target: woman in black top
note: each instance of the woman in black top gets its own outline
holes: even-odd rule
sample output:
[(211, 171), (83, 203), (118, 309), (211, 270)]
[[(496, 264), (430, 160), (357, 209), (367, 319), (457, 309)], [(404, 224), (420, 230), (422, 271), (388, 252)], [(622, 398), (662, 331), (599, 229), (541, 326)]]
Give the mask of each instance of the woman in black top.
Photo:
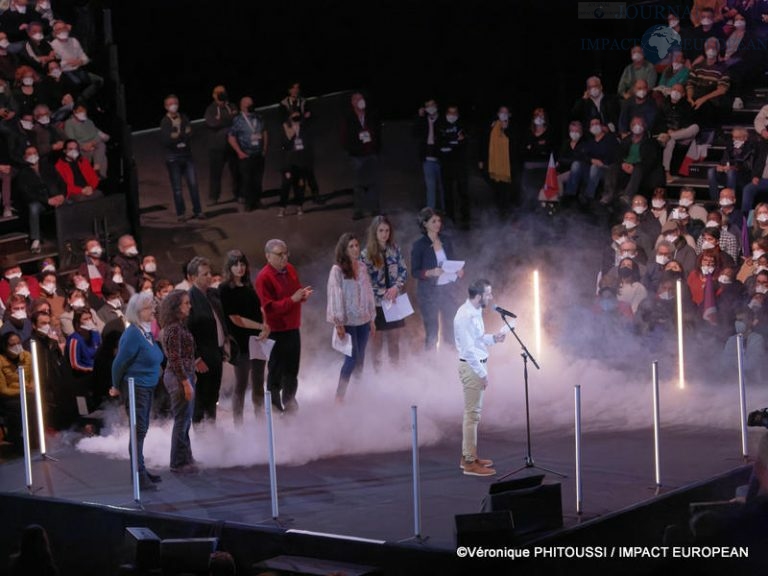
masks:
[(235, 367), (236, 382), (233, 397), (233, 416), (236, 424), (242, 423), (245, 392), (248, 386), (248, 376), (250, 371), (252, 388), (252, 400), (256, 414), (260, 412), (264, 402), (264, 382), (265, 360), (251, 360), (249, 353), (249, 342), (251, 335), (261, 339), (266, 339), (269, 333), (269, 327), (264, 321), (260, 301), (250, 280), (250, 273), (248, 261), (244, 254), (237, 249), (228, 252), (222, 272), (223, 278), (219, 291), (222, 306), (227, 318), (229, 330), (237, 343), (240, 351)]

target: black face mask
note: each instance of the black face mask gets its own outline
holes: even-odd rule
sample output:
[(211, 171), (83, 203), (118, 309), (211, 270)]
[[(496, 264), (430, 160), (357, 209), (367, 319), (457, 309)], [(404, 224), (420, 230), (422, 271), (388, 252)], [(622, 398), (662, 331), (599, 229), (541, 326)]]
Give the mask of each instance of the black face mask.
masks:
[(228, 94), (225, 92), (219, 92), (217, 97), (220, 102), (224, 102), (228, 101)]

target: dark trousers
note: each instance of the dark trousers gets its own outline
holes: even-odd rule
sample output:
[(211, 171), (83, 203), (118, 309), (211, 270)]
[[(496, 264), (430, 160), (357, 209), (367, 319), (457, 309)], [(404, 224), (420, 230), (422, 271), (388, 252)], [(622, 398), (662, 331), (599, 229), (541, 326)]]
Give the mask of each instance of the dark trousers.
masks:
[(380, 210), (380, 204), (378, 186), (377, 186), (379, 163), (377, 155), (372, 154), (367, 156), (351, 156), (351, 163), (354, 175), (354, 213), (357, 215), (362, 215), (367, 211), (377, 215)]
[[(183, 386), (176, 376), (167, 369), (164, 373), (163, 381), (171, 401), (171, 407), (174, 421), (172, 433), (172, 439), (170, 461), (170, 468), (178, 468), (194, 462), (189, 434), (192, 420), (193, 402), (186, 400)], [(188, 374), (188, 377), (194, 388), (194, 375)]]
[(272, 404), (280, 410), (290, 409), (296, 405), (295, 400), (298, 384), (298, 374), (299, 370), (301, 346), (299, 329), (279, 332), (271, 332), (270, 336), (275, 342), (268, 364), (268, 388), (272, 396)]
[[(136, 426), (137, 448), (138, 471), (143, 474), (145, 467), (143, 451), (144, 442), (149, 426), (153, 398), (155, 391), (155, 387), (135, 386)], [(129, 459), (131, 454), (131, 446), (129, 440)], [(129, 410), (129, 405), (126, 400), (126, 410)], [(126, 385), (125, 389), (128, 389)]]
[(308, 185), (307, 172), (304, 168), (297, 166), (290, 166), (282, 171), (282, 180), (280, 202), (280, 207), (287, 207), (291, 190), (293, 188), (294, 202), (297, 206), (301, 207), (304, 201), (304, 186)]
[(467, 169), (463, 161), (457, 160), (449, 161), (445, 159), (442, 163), (442, 176), (444, 189), (446, 213), (450, 219), (463, 228), (468, 228), (470, 221), (470, 202), (469, 198)]
[(418, 300), (425, 330), (425, 351), (435, 350), (439, 331), (442, 335), (441, 342), (443, 346), (454, 346), (453, 319), (457, 309), (453, 296), (453, 292), (450, 285), (443, 286), (430, 286), (428, 290), (418, 290)]
[(225, 166), (228, 163), (232, 181), (232, 193), (234, 198), (238, 198), (239, 190), (238, 159), (232, 148), (228, 146), (224, 148), (209, 148), (209, 174), (210, 178), (209, 193), (209, 200), (215, 202), (219, 200), (221, 195), (221, 182)]
[(197, 178), (195, 166), (191, 155), (180, 155), (166, 157), (166, 164), (171, 183), (176, 214), (179, 217), (184, 216), (186, 208), (182, 193), (182, 178), (186, 179), (190, 197), (193, 207), (193, 213), (196, 215), (202, 213), (200, 202)]
[(235, 374), (236, 380), (234, 389), (232, 402), (233, 418), (236, 423), (242, 423), (245, 395), (249, 381), (249, 373), (251, 382), (251, 397), (254, 409), (258, 415), (264, 404), (264, 390), (265, 360), (250, 359), (246, 347), (241, 353), (239, 358), (235, 367)]
[(208, 367), (208, 371), (204, 373), (196, 373), (196, 381), (194, 407), (192, 421), (197, 424), (204, 419), (209, 419), (215, 421), (217, 404), (219, 397), (222, 375), (222, 363), (223, 359), (220, 349), (217, 354), (212, 358), (207, 358), (211, 362), (205, 361)]
[(247, 209), (252, 208), (261, 204), (262, 184), (264, 169), (264, 157), (261, 155), (255, 155), (239, 160), (238, 162), (240, 185), (240, 193), (239, 197)]
[(365, 352), (370, 333), (370, 323), (365, 324), (356, 326), (345, 326), (346, 333), (350, 335), (352, 343), (352, 356), (344, 356), (344, 361), (341, 370), (336, 395), (337, 398), (344, 398), (350, 379), (354, 372), (358, 377), (364, 366)]

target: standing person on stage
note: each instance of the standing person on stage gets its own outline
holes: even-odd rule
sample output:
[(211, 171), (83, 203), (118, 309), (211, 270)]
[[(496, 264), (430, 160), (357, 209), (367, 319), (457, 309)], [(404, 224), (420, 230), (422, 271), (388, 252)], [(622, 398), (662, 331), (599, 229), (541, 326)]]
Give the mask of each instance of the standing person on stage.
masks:
[(250, 358), (249, 349), (250, 336), (255, 336), (261, 340), (267, 339), (270, 330), (263, 318), (260, 301), (251, 282), (249, 264), (245, 255), (239, 250), (232, 250), (227, 253), (227, 257), (223, 270), (223, 280), (219, 290), (222, 307), (229, 324), (229, 330), (237, 343), (240, 353), (237, 358), (235, 369), (236, 384), (233, 393), (232, 407), (233, 417), (236, 424), (242, 423), (245, 394), (250, 374), (252, 390), (251, 395), (254, 410), (258, 414), (264, 406), (264, 382), (265, 364), (264, 360)]
[(456, 347), (459, 355), (458, 373), (463, 386), (464, 406), (461, 467), (465, 475), (482, 476), (490, 476), (496, 474), (491, 460), (479, 458), (477, 454), (477, 433), (482, 407), (484, 392), (488, 384), (488, 374), (486, 366), (488, 355), (487, 347), (505, 339), (505, 333), (489, 334), (485, 333), (482, 312), (493, 300), (492, 287), (488, 280), (480, 279), (469, 285), (467, 301), (459, 308), (454, 318), (454, 330)]
[(192, 307), (187, 323), (195, 343), (195, 368), (197, 379), (193, 417), (193, 421), (196, 425), (205, 418), (215, 421), (221, 383), (223, 362), (227, 354), (228, 338), (225, 316), (214, 290), (210, 290), (212, 275), (209, 261), (202, 257), (194, 257), (188, 265), (187, 271), (192, 283), (189, 293), (190, 302)]
[(195, 342), (193, 336), (187, 327), (187, 320), (190, 314), (191, 306), (189, 294), (181, 290), (174, 290), (161, 302), (159, 319), (162, 329), (162, 347), (168, 359), (163, 376), (163, 382), (171, 401), (171, 410), (174, 419), (170, 459), (171, 472), (185, 474), (198, 472), (192, 453), (189, 431), (192, 422), (193, 406), (192, 402), (195, 394)]
[(221, 181), (225, 165), (228, 163), (232, 180), (233, 198), (238, 198), (238, 181), (237, 158), (234, 151), (228, 141), (228, 132), (238, 111), (236, 106), (228, 100), (228, 95), (224, 86), (218, 85), (213, 90), (213, 99), (206, 109), (204, 117), (206, 125), (210, 131), (209, 146), (209, 195), (208, 199), (210, 204), (216, 204), (220, 201), (221, 191)]
[(228, 133), (228, 142), (237, 155), (240, 189), (238, 201), (242, 204), (246, 212), (264, 207), (261, 200), (265, 161), (268, 145), (268, 133), (262, 116), (253, 110), (253, 101), (251, 97), (247, 96), (240, 99), (240, 114), (234, 117), (231, 128)]
[[(452, 244), (449, 238), (441, 234), (442, 218), (440, 214), (427, 206), (419, 212), (419, 225), (424, 235), (413, 244), (411, 255), (412, 276), (418, 280), (417, 295), (425, 331), (425, 349), (428, 351), (436, 349), (439, 328), (442, 328), (442, 344), (452, 343), (454, 339), (452, 328), (451, 317), (455, 308), (452, 283), (438, 285), (438, 277), (444, 273), (441, 267), (444, 261), (453, 259), (454, 255)], [(463, 269), (458, 273), (460, 278), (463, 274)]]
[(405, 289), (407, 270), (405, 260), (399, 247), (395, 242), (391, 223), (386, 216), (381, 215), (373, 218), (368, 230), (366, 246), (362, 251), (362, 259), (365, 264), (370, 277), (376, 304), (375, 332), (372, 338), (374, 370), (379, 371), (381, 359), (385, 338), (391, 362), (396, 365), (399, 359), (399, 337), (397, 329), (404, 326), (404, 319), (388, 323), (384, 316), (382, 305), (385, 301), (393, 302)]
[(151, 331), (154, 314), (154, 298), (152, 294), (138, 293), (132, 296), (126, 308), (125, 317), (129, 324), (120, 338), (117, 354), (112, 364), (112, 386), (109, 392), (110, 396), (115, 397), (119, 395), (121, 386), (133, 377), (135, 386), (137, 456), (140, 487), (144, 490), (156, 490), (156, 483), (161, 482), (161, 477), (146, 470), (143, 452), (144, 440), (148, 430), (154, 393), (161, 373), (161, 366), (165, 356), (153, 337)]
[(367, 211), (373, 215), (378, 214), (380, 209), (380, 194), (378, 188), (379, 154), (381, 150), (381, 123), (375, 111), (368, 109), (366, 101), (361, 92), (355, 92), (351, 95), (350, 102), (351, 106), (345, 112), (342, 125), (342, 144), (349, 156), (354, 175), (354, 198), (353, 219), (362, 219)]
[(293, 412), (299, 408), (295, 398), (297, 390), (301, 347), (299, 327), (301, 322), (301, 306), (311, 295), (313, 291), (310, 286), (302, 287), (295, 268), (288, 263), (289, 253), (286, 243), (278, 239), (271, 239), (266, 243), (265, 252), (267, 263), (260, 271), (255, 282), (256, 291), (261, 302), (266, 321), (271, 330), (270, 334), (275, 343), (268, 362), (268, 387), (272, 396), (272, 403), (278, 411)]
[(345, 338), (346, 334), (350, 335), (352, 343), (352, 356), (345, 356), (340, 375), (336, 395), (337, 402), (343, 401), (349, 381), (353, 373), (360, 374), (364, 365), (365, 351), (370, 334), (375, 331), (376, 306), (370, 279), (364, 264), (360, 259), (360, 247), (358, 239), (352, 233), (343, 233), (337, 243), (335, 253), (336, 262), (330, 272), (327, 287), (327, 320), (334, 325), (339, 339)]

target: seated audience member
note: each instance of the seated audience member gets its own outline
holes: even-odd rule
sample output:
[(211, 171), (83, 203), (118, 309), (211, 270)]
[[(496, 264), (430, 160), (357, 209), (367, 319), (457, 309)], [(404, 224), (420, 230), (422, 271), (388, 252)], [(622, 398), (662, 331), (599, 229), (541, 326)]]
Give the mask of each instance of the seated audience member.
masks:
[(99, 129), (89, 117), (86, 106), (79, 102), (74, 108), (72, 116), (64, 123), (64, 131), (67, 137), (77, 141), (83, 156), (92, 162), (94, 169), (102, 180), (107, 178), (108, 162), (106, 152), (106, 143), (111, 138)]
[(635, 314), (635, 326), (639, 335), (644, 336), (651, 335), (664, 337), (674, 334), (676, 323), (676, 277), (674, 273), (665, 271), (661, 275), (657, 289), (649, 294), (640, 304)]
[(726, 66), (718, 58), (720, 44), (717, 38), (712, 37), (707, 39), (704, 45), (705, 59), (692, 67), (686, 87), (687, 98), (694, 110), (694, 117), (701, 128), (705, 130), (714, 128), (720, 122), (724, 101), (723, 96), (727, 93), (730, 87), (730, 80)]
[[(756, 52), (755, 47), (760, 45), (752, 31), (748, 29), (746, 19), (743, 14), (736, 12), (733, 17), (733, 24), (723, 43), (723, 51), (721, 58), (727, 67), (731, 82), (732, 91), (739, 101), (745, 87), (750, 84), (749, 73), (760, 65), (760, 56)], [(734, 110), (743, 107), (743, 100), (739, 106), (734, 100)]]
[[(109, 267), (103, 258), (104, 252), (99, 240), (96, 238), (90, 238), (86, 240), (84, 248), (84, 262), (78, 267), (78, 274), (88, 280), (90, 292), (96, 296), (102, 299), (102, 286), (105, 280), (111, 278)], [(97, 310), (99, 306), (94, 306), (95, 302), (91, 301), (88, 303)]]
[(737, 273), (736, 277), (737, 281), (743, 283), (750, 277), (757, 272), (758, 262), (760, 257), (768, 253), (768, 237), (750, 242), (751, 252), (751, 256), (742, 256), (743, 261)]
[(128, 233), (119, 237), (117, 243), (118, 253), (112, 257), (112, 264), (120, 266), (123, 282), (129, 286), (131, 290), (135, 291), (136, 285), (141, 275), (141, 269), (142, 259), (133, 236)]
[[(750, 182), (756, 155), (756, 145), (750, 140), (747, 129), (741, 127), (737, 127), (732, 130), (731, 138), (728, 142), (719, 164), (708, 169), (708, 177), (710, 198), (714, 199), (718, 197), (719, 185), (724, 183), (726, 187), (733, 189), (737, 192)], [(742, 208), (747, 211), (752, 207), (746, 208), (742, 201)]]
[(743, 229), (746, 227), (746, 216), (740, 209), (736, 208), (736, 194), (733, 188), (724, 188), (720, 190), (718, 201), (719, 209), (723, 217), (724, 224), (727, 221), (728, 230), (738, 238), (741, 238)]
[(695, 63), (696, 59), (701, 56), (702, 48), (708, 38), (714, 38), (721, 42), (724, 38), (724, 35), (721, 23), (722, 15), (717, 13), (709, 7), (705, 7), (701, 9), (700, 16), (696, 18), (692, 17), (694, 28), (686, 31), (686, 38), (687, 42), (684, 46), (685, 55), (688, 60)]
[(636, 215), (637, 227), (637, 233), (636, 240), (647, 256), (654, 252), (654, 245), (661, 231), (661, 223), (654, 216), (648, 208), (648, 201), (644, 195), (636, 195), (632, 198), (631, 207), (632, 212)]
[(644, 52), (642, 46), (632, 46), (631, 53), (631, 57), (632, 63), (625, 67), (620, 78), (618, 86), (618, 94), (626, 100), (633, 96), (632, 90), (636, 85), (637, 80), (645, 80), (647, 88), (654, 88), (657, 82), (657, 73), (654, 65), (645, 60)]
[(706, 250), (697, 257), (697, 267), (688, 274), (687, 281), (693, 303), (702, 308), (705, 302), (705, 292), (708, 282), (712, 282), (716, 291), (717, 287), (717, 278), (722, 267), (720, 255), (711, 250)]
[[(4, 80), (7, 84), (12, 84), (15, 78), (15, 74), (19, 64), (16, 54), (12, 54), (9, 50), (10, 43), (5, 32), (0, 32), (0, 78)], [(5, 90), (8, 90), (7, 85)]]
[(654, 128), (659, 111), (655, 101), (649, 94), (648, 83), (642, 79), (638, 79), (634, 84), (631, 97), (623, 102), (618, 127), (619, 136), (624, 137), (630, 133), (630, 121), (634, 118), (639, 117), (643, 119), (645, 127), (650, 131)]
[(78, 202), (100, 197), (102, 193), (98, 190), (99, 178), (94, 169), (86, 158), (80, 154), (79, 146), (76, 140), (66, 140), (65, 145), (64, 156), (56, 162), (55, 167), (65, 184), (66, 188), (66, 202)]
[(67, 23), (60, 20), (55, 23), (53, 29), (54, 39), (51, 44), (57, 58), (61, 63), (61, 67), (67, 78), (81, 89), (81, 98), (88, 100), (94, 96), (102, 86), (104, 81), (101, 77), (85, 70), (90, 61), (77, 38), (70, 35), (71, 26)]
[(21, 452), (22, 448), (22, 431), (21, 416), (19, 368), (23, 368), (27, 393), (34, 393), (34, 382), (32, 378), (32, 369), (31, 354), (22, 347), (21, 338), (14, 332), (4, 332), (0, 337), (0, 409), (4, 414), (6, 422), (7, 439), (16, 451)]
[(110, 271), (110, 282), (114, 284), (123, 302), (127, 302), (130, 298), (131, 295), (135, 293), (135, 289), (133, 286), (129, 286), (124, 280), (122, 268), (118, 265), (113, 263), (109, 265)]
[(744, 186), (741, 207), (745, 215), (752, 209), (758, 193), (768, 191), (768, 140), (761, 139), (756, 152), (752, 166), (751, 176), (751, 180), (748, 184)]
[(750, 241), (754, 241), (768, 237), (768, 203), (761, 202), (754, 208), (754, 216), (752, 225), (749, 230), (749, 237)]
[(66, 80), (62, 73), (59, 61), (53, 60), (46, 65), (46, 77), (41, 81), (40, 88), (43, 101), (47, 103), (54, 111), (52, 115), (52, 122), (57, 125), (71, 117), (75, 101), (78, 94), (76, 87)]
[(664, 148), (662, 156), (662, 163), (664, 167), (667, 182), (673, 181), (672, 168), (672, 160), (675, 147), (678, 143), (687, 145), (692, 143), (699, 132), (699, 126), (694, 122), (692, 105), (684, 98), (685, 90), (682, 84), (678, 83), (673, 85), (669, 93), (664, 99), (661, 107), (658, 124), (660, 133), (656, 138)]
[(715, 255), (719, 256), (720, 268), (726, 267), (735, 267), (735, 259), (722, 249), (720, 243), (721, 230), (718, 228), (710, 227), (704, 229), (704, 230), (699, 237), (701, 249), (700, 254), (707, 250), (713, 251)]
[(121, 296), (120, 287), (112, 281), (108, 280), (102, 285), (102, 294), (105, 302), (100, 308), (96, 310), (96, 313), (105, 325), (101, 332), (103, 337), (107, 331), (111, 322), (114, 326), (115, 321), (120, 325), (124, 324), (125, 314), (125, 304)]
[(653, 247), (656, 237), (651, 239), (645, 237), (640, 233), (639, 226), (639, 219), (636, 213), (631, 210), (624, 212), (622, 223), (627, 232), (627, 239), (637, 245), (637, 254), (636, 258), (639, 263), (646, 264), (648, 254), (653, 252)]
[(138, 286), (144, 283), (144, 281), (148, 281), (153, 285), (157, 280), (157, 262), (155, 257), (150, 254), (145, 254), (141, 259), (139, 279), (138, 278), (137, 288), (140, 292), (141, 288)]
[(655, 252), (655, 258), (647, 264), (645, 275), (641, 279), (643, 284), (649, 292), (653, 293), (657, 291), (662, 276), (664, 271), (664, 266), (671, 260), (675, 250), (673, 243), (664, 239), (657, 242)]
[(37, 149), (30, 145), (24, 152), (24, 165), (17, 175), (14, 183), (18, 197), (27, 207), (29, 222), (29, 235), (32, 242), (30, 248), (32, 252), (41, 252), (40, 214), (49, 206), (55, 208), (62, 205), (65, 201), (63, 182), (51, 165), (46, 162), (41, 162)]
[(42, 161), (54, 164), (57, 155), (55, 153), (63, 150), (65, 141), (65, 137), (62, 131), (60, 130), (51, 123), (51, 116), (49, 107), (45, 104), (40, 103), (35, 106), (33, 111), (35, 123), (33, 129), (34, 143)]
[(686, 240), (691, 247), (695, 248), (697, 239), (704, 228), (705, 224), (702, 220), (692, 219), (689, 214), (687, 206), (677, 205), (670, 213), (670, 219), (678, 222), (681, 228), (683, 234)]
[(747, 295), (743, 284), (735, 279), (736, 272), (735, 268), (726, 266), (720, 272), (718, 279), (719, 290), (716, 295), (717, 301), (718, 318), (717, 323), (723, 330), (726, 337), (729, 333), (735, 319), (736, 311), (745, 305)]
[(39, 22), (31, 22), (26, 29), (27, 37), (21, 56), (22, 60), (39, 74), (44, 74), (47, 63), (56, 59), (56, 55), (52, 47), (45, 39), (43, 32), (43, 25)]
[[(686, 65), (684, 53), (678, 49), (671, 50), (671, 59), (670, 63), (666, 65), (658, 79), (658, 84), (653, 90), (658, 92), (663, 96), (669, 96), (672, 91), (676, 89), (675, 86), (680, 85), (684, 86), (688, 78), (690, 70)], [(686, 95), (684, 90), (679, 90), (682, 96)]]
[(697, 254), (701, 252), (704, 241), (704, 233), (710, 230), (718, 230), (719, 234), (719, 240), (716, 244), (732, 259), (734, 263), (738, 262), (740, 250), (739, 239), (734, 236), (723, 224), (722, 216), (719, 211), (712, 211), (708, 213), (704, 232), (698, 237), (696, 245), (696, 250)]
[(32, 326), (29, 317), (28, 305), (24, 297), (20, 295), (14, 294), (9, 299), (6, 305), (6, 316), (0, 329), (0, 335), (10, 333), (18, 334), (21, 343), (25, 349), (29, 349), (29, 342), (32, 332)]
[(39, 22), (43, 19), (41, 14), (29, 7), (27, 0), (11, 0), (10, 5), (7, 5), (8, 9), (4, 11), (0, 17), (0, 28), (7, 32), (9, 40), (13, 43), (23, 43), (26, 39), (26, 31), (31, 23), (35, 22)]
[(618, 194), (618, 200), (625, 205), (629, 204), (631, 198), (644, 190), (650, 190), (663, 183), (663, 171), (658, 151), (658, 144), (649, 137), (645, 122), (642, 117), (633, 117), (630, 124), (631, 134), (622, 139), (619, 148), (619, 161), (613, 167), (614, 192)]
[(599, 77), (593, 76), (586, 80), (586, 90), (580, 99), (576, 101), (572, 108), (570, 118), (581, 122), (584, 134), (589, 131), (592, 119), (599, 119), (602, 125), (605, 125), (608, 131), (615, 132), (620, 112), (620, 102), (615, 96), (604, 93), (602, 83)]
[(601, 277), (600, 283), (600, 287), (612, 287), (618, 294), (621, 281), (620, 274), (621, 268), (630, 268), (636, 273), (638, 281), (647, 273), (647, 267), (643, 264), (638, 263), (637, 259), (637, 248), (634, 242), (628, 240), (621, 244), (621, 257), (618, 264)]
[(2, 263), (3, 269), (3, 276), (0, 280), (0, 303), (4, 304), (13, 293), (18, 282), (24, 280), (29, 288), (31, 298), (36, 298), (40, 296), (39, 283), (33, 276), (23, 274), (21, 268), (16, 261), (10, 258), (6, 258)]
[[(601, 183), (605, 181), (607, 176), (619, 157), (619, 143), (616, 137), (599, 118), (592, 118), (589, 123), (589, 129), (591, 136), (585, 143), (584, 150), (587, 160), (588, 175), (586, 179), (586, 184), (583, 194), (583, 204), (592, 203), (595, 199), (597, 190)], [(604, 190), (603, 196), (607, 198), (608, 191)]]
[(72, 420), (64, 421), (65, 402), (62, 392), (63, 371), (62, 373), (63, 355), (56, 331), (54, 330), (52, 317), (50, 313), (41, 310), (33, 313), (31, 319), (33, 327), (32, 336), (37, 343), (38, 363), (42, 393), (46, 414), (45, 423), (58, 430), (65, 428)]
[(697, 256), (693, 246), (688, 243), (686, 239), (679, 221), (673, 220), (668, 220), (662, 227), (662, 237), (673, 245), (674, 250), (671, 255), (671, 259), (677, 262), (682, 268), (683, 273), (687, 276), (696, 266)]
[(695, 189), (689, 186), (685, 186), (681, 188), (678, 203), (679, 206), (684, 207), (687, 211), (688, 216), (690, 220), (700, 222), (702, 226), (707, 221), (707, 211), (702, 204), (696, 202), (696, 193)]
[(651, 204), (650, 213), (659, 224), (661, 227), (667, 221), (669, 213), (667, 202), (666, 189), (662, 187), (657, 187), (654, 191), (651, 200)]
[(569, 125), (568, 141), (564, 141), (558, 154), (556, 167), (558, 174), (558, 181), (559, 187), (567, 198), (573, 198), (577, 196), (581, 185), (586, 176), (586, 170), (588, 159), (585, 153), (585, 143), (581, 123), (573, 120)]
[[(69, 292), (64, 308), (64, 312), (60, 315), (61, 329), (65, 336), (68, 336), (74, 332), (73, 322), (74, 314), (77, 310), (91, 309), (95, 308), (87, 303), (89, 297), (97, 302), (97, 307), (101, 307), (101, 300), (95, 297), (87, 291), (76, 288)], [(93, 315), (92, 318), (97, 330), (100, 331), (105, 327), (98, 315)], [(87, 280), (83, 281), (88, 286)]]
[(33, 114), (34, 109), (42, 100), (43, 96), (36, 86), (39, 81), (39, 76), (32, 67), (25, 65), (17, 67), (14, 80), (14, 89), (12, 95), (13, 99), (17, 106), (19, 115)]
[[(89, 379), (93, 371), (96, 353), (101, 343), (101, 337), (93, 320), (94, 316), (90, 309), (85, 308), (74, 312), (72, 324), (73, 332), (66, 338), (66, 358), (73, 375), (77, 379)], [(90, 391), (90, 382), (84, 388)]]
[(639, 267), (631, 266), (619, 266), (618, 273), (619, 280), (618, 295), (618, 300), (629, 305), (634, 316), (640, 304), (647, 296), (647, 290), (640, 281)]
[(58, 325), (58, 318), (64, 310), (65, 294), (59, 285), (57, 276), (55, 272), (44, 272), (39, 275), (40, 296), (46, 300), (50, 305), (52, 314), (55, 316), (56, 320), (55, 324)]
[(602, 251), (600, 274), (604, 275), (612, 268), (618, 264), (621, 258), (621, 245), (629, 239), (626, 228), (621, 224), (611, 227), (611, 239), (610, 244), (604, 247)]

